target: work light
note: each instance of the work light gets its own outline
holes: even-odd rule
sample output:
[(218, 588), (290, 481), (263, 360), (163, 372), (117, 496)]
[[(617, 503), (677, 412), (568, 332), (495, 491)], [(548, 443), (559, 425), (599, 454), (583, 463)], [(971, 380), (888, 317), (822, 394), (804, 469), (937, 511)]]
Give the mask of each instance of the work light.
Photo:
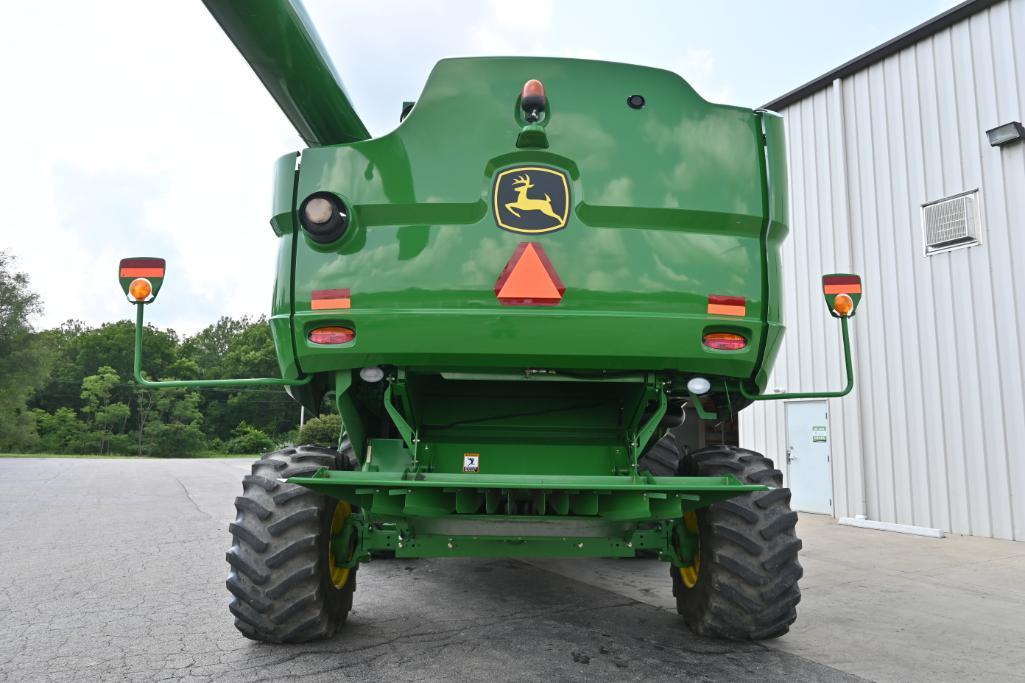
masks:
[(306, 203), (304, 210), (304, 218), (309, 222), (320, 225), (328, 222), (332, 216), (334, 208), (330, 201), (322, 197), (314, 197)]
[(1025, 139), (1025, 129), (1020, 122), (1014, 121), (1007, 123), (986, 131), (990, 145), (995, 147)]
[(310, 238), (317, 243), (326, 244), (339, 239), (345, 232), (349, 224), (349, 217), (347, 208), (340, 198), (330, 192), (316, 192), (309, 195), (300, 205), (299, 215), (302, 226)]
[(688, 380), (687, 387), (688, 391), (698, 396), (706, 394), (711, 388), (711, 384), (709, 380), (703, 377), (695, 377)]

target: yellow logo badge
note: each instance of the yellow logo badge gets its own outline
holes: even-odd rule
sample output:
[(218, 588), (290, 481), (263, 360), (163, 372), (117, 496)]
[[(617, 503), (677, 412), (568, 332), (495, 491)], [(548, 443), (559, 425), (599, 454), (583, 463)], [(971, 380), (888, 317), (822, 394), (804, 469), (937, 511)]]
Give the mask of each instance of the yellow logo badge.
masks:
[(493, 189), (493, 211), (496, 223), (501, 228), (517, 233), (536, 234), (551, 232), (564, 228), (568, 220), (570, 201), (569, 183), (566, 174), (558, 169), (541, 166), (517, 166), (502, 171), (496, 176)]

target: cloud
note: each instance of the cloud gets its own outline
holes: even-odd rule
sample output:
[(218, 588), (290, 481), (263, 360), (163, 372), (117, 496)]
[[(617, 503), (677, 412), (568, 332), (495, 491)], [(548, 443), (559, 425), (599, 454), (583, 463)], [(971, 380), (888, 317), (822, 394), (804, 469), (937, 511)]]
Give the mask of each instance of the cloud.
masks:
[(529, 33), (547, 33), (552, 29), (553, 6), (551, 0), (532, 0), (528, 3), (520, 2), (511, 2), (507, 0), (489, 0), (488, 5), (490, 12), (490, 17), (498, 27), (515, 32), (525, 31)]
[(551, 0), (535, 0), (529, 3), (510, 2), (501, 0), (492, 0), (486, 3), (487, 10), (467, 28), (469, 54), (478, 55), (540, 55), (551, 54), (546, 49), (552, 28), (553, 7)]
[(720, 77), (716, 74), (716, 60), (708, 50), (700, 48), (689, 47), (685, 53), (676, 64), (674, 70), (682, 76), (705, 100), (728, 103), (735, 99), (733, 88), (729, 85), (722, 82)]
[[(44, 298), (45, 314), (37, 323), (48, 327), (71, 317), (95, 324), (132, 315), (116, 281), (116, 263), (121, 256), (158, 255), (168, 258), (168, 277), (161, 298), (146, 312), (154, 322), (192, 331), (221, 315), (268, 311), (276, 241), (268, 225), (272, 166), (276, 157), (301, 144), (254, 76), (200, 3), (147, 4), (124, 1), (107, 3), (102, 10), (75, 3), (31, 3), (20, 7), (18, 21), (0, 28), (0, 57), (7, 66), (0, 75), (3, 91), (17, 94), (17, 106), (5, 106), (0, 116), (6, 160), (0, 167), (1, 244), (14, 252)], [(41, 34), (60, 49), (39, 49)]]

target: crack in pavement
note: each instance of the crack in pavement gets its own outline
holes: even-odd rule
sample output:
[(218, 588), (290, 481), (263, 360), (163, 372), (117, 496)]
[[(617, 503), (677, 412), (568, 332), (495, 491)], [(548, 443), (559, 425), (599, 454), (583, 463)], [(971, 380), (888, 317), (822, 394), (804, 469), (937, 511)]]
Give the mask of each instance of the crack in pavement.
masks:
[(188, 489), (181, 480), (181, 479), (175, 476), (174, 479), (182, 489), (188, 499), (195, 509), (213, 521), (215, 518), (210, 514), (201, 508)]

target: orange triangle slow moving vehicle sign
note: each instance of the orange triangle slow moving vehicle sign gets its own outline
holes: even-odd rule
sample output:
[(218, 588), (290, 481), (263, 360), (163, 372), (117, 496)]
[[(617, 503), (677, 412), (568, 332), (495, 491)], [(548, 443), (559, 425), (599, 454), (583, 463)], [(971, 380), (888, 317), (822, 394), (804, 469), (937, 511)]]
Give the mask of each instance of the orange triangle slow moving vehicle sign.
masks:
[(502, 305), (557, 305), (561, 300), (565, 291), (565, 287), (540, 244), (535, 242), (524, 242), (519, 245), (500, 275), (494, 287), (495, 294)]

